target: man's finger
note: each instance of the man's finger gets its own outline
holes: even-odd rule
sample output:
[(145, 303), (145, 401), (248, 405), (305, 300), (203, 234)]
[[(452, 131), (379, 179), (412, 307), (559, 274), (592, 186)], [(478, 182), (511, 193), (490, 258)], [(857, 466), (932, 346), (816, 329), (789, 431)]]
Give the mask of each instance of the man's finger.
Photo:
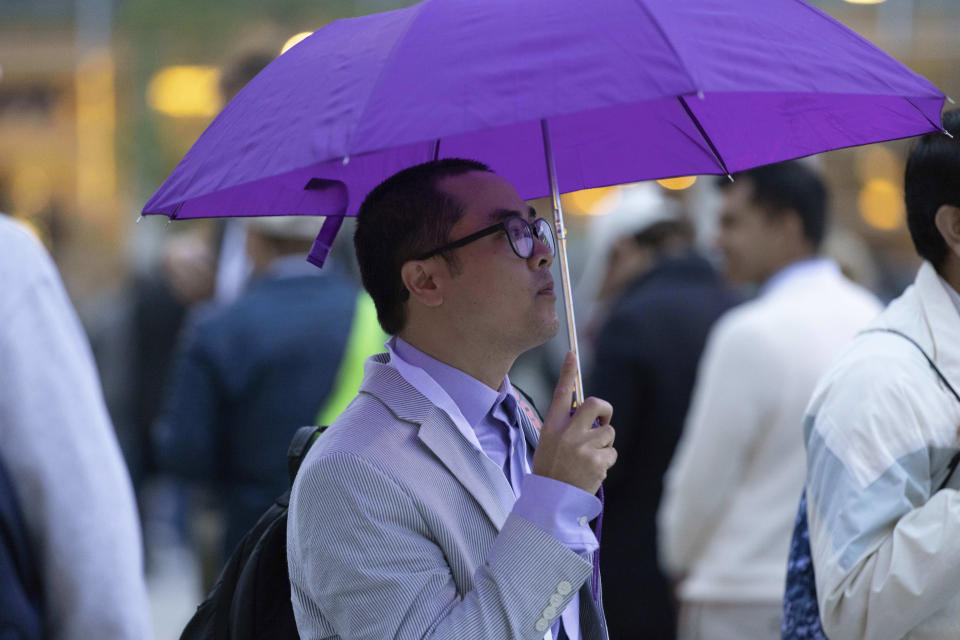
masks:
[(592, 440), (598, 448), (605, 448), (612, 447), (615, 441), (615, 431), (613, 427), (608, 424), (599, 427), (590, 433)]
[(595, 397), (588, 397), (577, 411), (573, 418), (573, 424), (577, 425), (579, 429), (591, 429), (597, 426), (601, 426), (608, 425), (612, 418), (613, 412), (613, 408), (611, 404), (605, 401)]
[(566, 423), (570, 413), (572, 395), (575, 391), (576, 369), (576, 360), (573, 352), (568, 352), (563, 362), (551, 404), (543, 427), (561, 425)]

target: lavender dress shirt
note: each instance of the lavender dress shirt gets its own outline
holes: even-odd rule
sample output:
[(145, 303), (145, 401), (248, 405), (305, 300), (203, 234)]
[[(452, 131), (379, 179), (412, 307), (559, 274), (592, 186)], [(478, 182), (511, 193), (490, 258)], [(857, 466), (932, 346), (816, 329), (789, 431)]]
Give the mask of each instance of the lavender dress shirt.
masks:
[[(423, 391), (416, 379), (424, 373), (445, 392), (446, 398), (430, 398), (449, 414), (463, 435), (503, 472), (513, 491), (512, 495), (499, 495), (505, 507), (551, 535), (568, 548), (586, 558), (600, 546), (588, 523), (600, 513), (601, 503), (596, 497), (569, 484), (531, 473), (533, 450), (526, 445), (519, 423), (519, 410), (509, 378), (505, 378), (497, 392), (473, 377), (422, 352), (398, 337), (394, 337), (386, 345), (398, 370), (414, 386)], [(579, 595), (575, 595), (561, 615), (563, 628), (570, 640), (580, 640), (579, 617)], [(560, 622), (551, 630), (556, 639)]]

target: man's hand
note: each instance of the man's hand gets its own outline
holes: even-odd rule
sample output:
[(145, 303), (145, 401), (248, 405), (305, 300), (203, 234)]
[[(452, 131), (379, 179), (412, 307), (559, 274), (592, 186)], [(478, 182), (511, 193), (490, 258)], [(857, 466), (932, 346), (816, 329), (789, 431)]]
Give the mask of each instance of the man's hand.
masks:
[(572, 351), (566, 355), (548, 414), (540, 433), (540, 440), (533, 459), (533, 473), (567, 483), (592, 494), (597, 492), (609, 469), (617, 460), (617, 451), (612, 447), (616, 433), (610, 424), (613, 408), (609, 403), (594, 397), (587, 398), (574, 414), (570, 416), (570, 403), (575, 387), (576, 364)]

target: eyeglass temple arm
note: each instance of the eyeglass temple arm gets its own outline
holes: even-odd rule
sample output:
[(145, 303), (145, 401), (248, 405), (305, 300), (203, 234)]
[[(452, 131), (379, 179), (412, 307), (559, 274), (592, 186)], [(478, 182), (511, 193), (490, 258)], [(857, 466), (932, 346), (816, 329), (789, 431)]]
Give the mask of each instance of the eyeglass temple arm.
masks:
[(480, 238), (498, 231), (503, 226), (503, 222), (496, 225), (482, 229), (461, 239), (437, 248), (427, 253), (417, 257), (414, 259), (423, 260), (430, 258), (443, 252), (455, 249), (466, 245)]

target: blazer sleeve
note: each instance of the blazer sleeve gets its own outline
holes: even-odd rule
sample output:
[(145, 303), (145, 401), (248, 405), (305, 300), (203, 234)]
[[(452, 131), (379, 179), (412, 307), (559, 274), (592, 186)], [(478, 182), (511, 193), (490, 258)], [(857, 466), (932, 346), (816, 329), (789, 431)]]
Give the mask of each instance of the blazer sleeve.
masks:
[[(509, 515), (483, 563), (475, 572), (473, 590), (458, 594), (446, 556), (435, 537), (452, 534), (423, 511), (424, 507), (384, 472), (352, 453), (336, 452), (322, 456), (303, 469), (292, 494), (288, 526), (288, 556), (293, 604), (300, 635), (306, 640), (334, 635), (345, 640), (501, 638), (541, 639), (589, 575), (592, 565), (543, 531), (516, 514)], [(451, 539), (446, 544), (464, 544)]]

